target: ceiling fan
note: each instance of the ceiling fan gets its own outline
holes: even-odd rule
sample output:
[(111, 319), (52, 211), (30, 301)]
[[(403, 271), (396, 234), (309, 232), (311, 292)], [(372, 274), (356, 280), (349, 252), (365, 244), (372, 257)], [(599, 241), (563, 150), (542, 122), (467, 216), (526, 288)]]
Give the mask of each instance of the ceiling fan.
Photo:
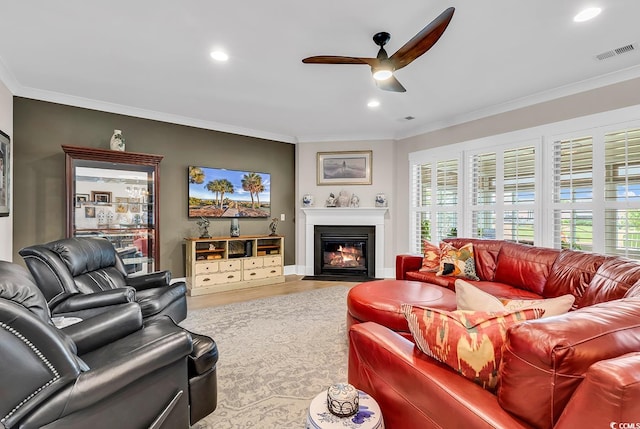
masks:
[(386, 32), (376, 33), (373, 37), (374, 43), (380, 47), (376, 58), (351, 57), (339, 56), (315, 56), (306, 58), (301, 61), (306, 64), (366, 64), (370, 66), (377, 86), (383, 90), (398, 92), (406, 92), (406, 90), (393, 75), (394, 72), (406, 66), (433, 47), (444, 32), (452, 18), (455, 8), (450, 6), (390, 57), (385, 51), (384, 46), (390, 39), (390, 34)]

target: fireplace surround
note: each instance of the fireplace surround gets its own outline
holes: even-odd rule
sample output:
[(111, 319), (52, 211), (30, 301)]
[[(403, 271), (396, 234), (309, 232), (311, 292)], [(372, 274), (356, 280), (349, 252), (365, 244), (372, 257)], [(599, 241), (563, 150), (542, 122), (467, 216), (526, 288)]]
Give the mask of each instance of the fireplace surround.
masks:
[(331, 208), (312, 207), (301, 209), (305, 216), (305, 220), (304, 247), (305, 251), (304, 274), (308, 276), (314, 276), (315, 270), (314, 258), (315, 248), (314, 244), (315, 226), (326, 226), (330, 225), (347, 226), (373, 226), (375, 229), (375, 242), (373, 246), (374, 271), (373, 276), (376, 278), (382, 278), (386, 277), (384, 260), (385, 250), (385, 218), (388, 208), (369, 207), (351, 208), (345, 208), (341, 207)]

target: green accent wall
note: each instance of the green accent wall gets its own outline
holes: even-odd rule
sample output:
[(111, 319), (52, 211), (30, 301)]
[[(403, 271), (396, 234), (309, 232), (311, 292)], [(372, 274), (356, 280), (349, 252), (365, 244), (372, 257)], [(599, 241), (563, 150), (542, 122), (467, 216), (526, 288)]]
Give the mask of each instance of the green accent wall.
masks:
[[(114, 129), (122, 129), (128, 151), (164, 155), (160, 168), (160, 268), (172, 271), (173, 277), (183, 277), (185, 273), (184, 237), (197, 236), (199, 231), (195, 219), (187, 219), (187, 166), (192, 165), (271, 173), (271, 200), (272, 218), (284, 213), (287, 220), (278, 224), (278, 233), (285, 236), (285, 265), (295, 265), (295, 145), (291, 144), (145, 119), (18, 97), (14, 97), (14, 197), (13, 254), (14, 262), (23, 263), (17, 251), (26, 246), (65, 238), (65, 159), (61, 144), (109, 149), (109, 141)], [(268, 234), (270, 219), (240, 219), (241, 234)], [(211, 219), (210, 234), (216, 236), (229, 236), (230, 219)]]

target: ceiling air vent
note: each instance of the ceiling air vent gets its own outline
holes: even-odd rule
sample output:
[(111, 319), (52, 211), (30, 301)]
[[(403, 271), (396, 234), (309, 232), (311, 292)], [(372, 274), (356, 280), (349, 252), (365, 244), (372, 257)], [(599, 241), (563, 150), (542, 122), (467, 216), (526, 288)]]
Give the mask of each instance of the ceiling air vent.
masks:
[(596, 59), (600, 60), (600, 61), (613, 57), (617, 55), (620, 55), (631, 52), (635, 50), (635, 44), (630, 44), (611, 50), (596, 55)]

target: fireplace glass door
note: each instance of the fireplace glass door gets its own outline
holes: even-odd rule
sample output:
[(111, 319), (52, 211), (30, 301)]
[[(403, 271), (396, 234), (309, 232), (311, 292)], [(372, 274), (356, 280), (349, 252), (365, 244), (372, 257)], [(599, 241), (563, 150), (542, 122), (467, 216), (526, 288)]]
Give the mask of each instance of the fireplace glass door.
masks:
[(323, 239), (322, 246), (322, 273), (350, 273), (358, 275), (366, 274), (367, 268), (366, 260), (367, 258), (367, 236), (360, 238), (355, 237), (343, 238), (329, 238)]
[(373, 278), (375, 271), (374, 263), (375, 227), (371, 226), (314, 226), (314, 275), (319, 276)]

